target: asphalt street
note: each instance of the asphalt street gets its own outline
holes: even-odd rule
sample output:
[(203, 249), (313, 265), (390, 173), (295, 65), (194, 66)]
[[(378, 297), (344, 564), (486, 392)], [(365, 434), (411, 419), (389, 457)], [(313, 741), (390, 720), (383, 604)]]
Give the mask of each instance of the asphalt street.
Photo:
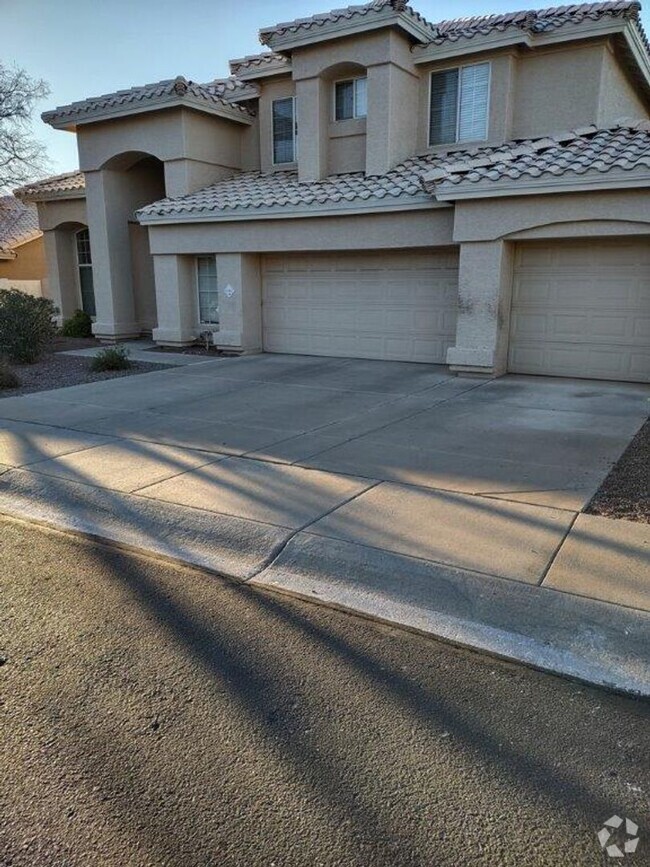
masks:
[[(177, 867), (434, 867), (650, 864), (650, 705), (551, 676), (332, 610), (228, 582), (207, 573), (170, 565), (6, 519), (0, 519), (0, 864), (4, 867)], [(637, 852), (614, 860), (601, 850), (596, 834), (612, 814), (632, 819), (640, 827)]]

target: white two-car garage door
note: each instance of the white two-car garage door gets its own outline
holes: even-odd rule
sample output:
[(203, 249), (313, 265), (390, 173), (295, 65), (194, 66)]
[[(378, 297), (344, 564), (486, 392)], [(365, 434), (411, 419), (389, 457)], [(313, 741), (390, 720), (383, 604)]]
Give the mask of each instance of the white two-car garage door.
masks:
[(515, 259), (510, 337), (509, 368), (511, 372), (650, 382), (650, 243), (646, 240), (619, 239), (610, 241), (570, 242), (518, 246)]
[(458, 285), (458, 255), (456, 250), (418, 251), (382, 253), (298, 254), (265, 256), (263, 268), (263, 315), (264, 347), (266, 351), (332, 356), (445, 363), (447, 348), (454, 342), (455, 334)]

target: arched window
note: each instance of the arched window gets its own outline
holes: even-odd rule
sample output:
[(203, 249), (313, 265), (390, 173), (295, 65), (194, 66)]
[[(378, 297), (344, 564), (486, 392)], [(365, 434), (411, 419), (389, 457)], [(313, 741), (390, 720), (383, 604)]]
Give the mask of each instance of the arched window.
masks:
[(93, 279), (92, 262), (89, 233), (88, 229), (84, 228), (76, 232), (76, 247), (82, 305), (83, 310), (90, 316), (96, 316), (96, 310)]

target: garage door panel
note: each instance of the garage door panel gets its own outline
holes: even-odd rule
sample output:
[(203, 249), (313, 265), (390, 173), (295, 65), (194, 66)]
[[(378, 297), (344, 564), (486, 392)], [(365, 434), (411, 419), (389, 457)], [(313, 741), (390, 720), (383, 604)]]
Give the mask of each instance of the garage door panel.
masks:
[(445, 363), (447, 348), (454, 342), (458, 288), (458, 257), (456, 251), (384, 254), (292, 255), (267, 257), (264, 262), (263, 283), (264, 346), (270, 351)]
[(604, 240), (593, 244), (551, 244), (547, 246), (520, 245), (515, 254), (510, 336), (509, 368), (512, 372), (641, 381), (650, 381), (650, 253), (647, 241), (621, 242)]

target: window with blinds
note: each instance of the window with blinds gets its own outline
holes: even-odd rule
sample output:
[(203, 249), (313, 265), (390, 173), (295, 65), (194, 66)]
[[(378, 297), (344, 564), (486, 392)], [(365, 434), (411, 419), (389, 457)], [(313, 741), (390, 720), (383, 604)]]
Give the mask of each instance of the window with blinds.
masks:
[(295, 101), (293, 97), (274, 100), (272, 104), (273, 160), (274, 164), (290, 163), (296, 160), (296, 138)]
[(366, 117), (367, 113), (367, 79), (364, 77), (343, 81), (335, 82), (335, 120), (339, 121), (349, 119)]
[(431, 73), (429, 145), (446, 144), (467, 141), (478, 141), (487, 139), (489, 92), (490, 63), (482, 63)]

